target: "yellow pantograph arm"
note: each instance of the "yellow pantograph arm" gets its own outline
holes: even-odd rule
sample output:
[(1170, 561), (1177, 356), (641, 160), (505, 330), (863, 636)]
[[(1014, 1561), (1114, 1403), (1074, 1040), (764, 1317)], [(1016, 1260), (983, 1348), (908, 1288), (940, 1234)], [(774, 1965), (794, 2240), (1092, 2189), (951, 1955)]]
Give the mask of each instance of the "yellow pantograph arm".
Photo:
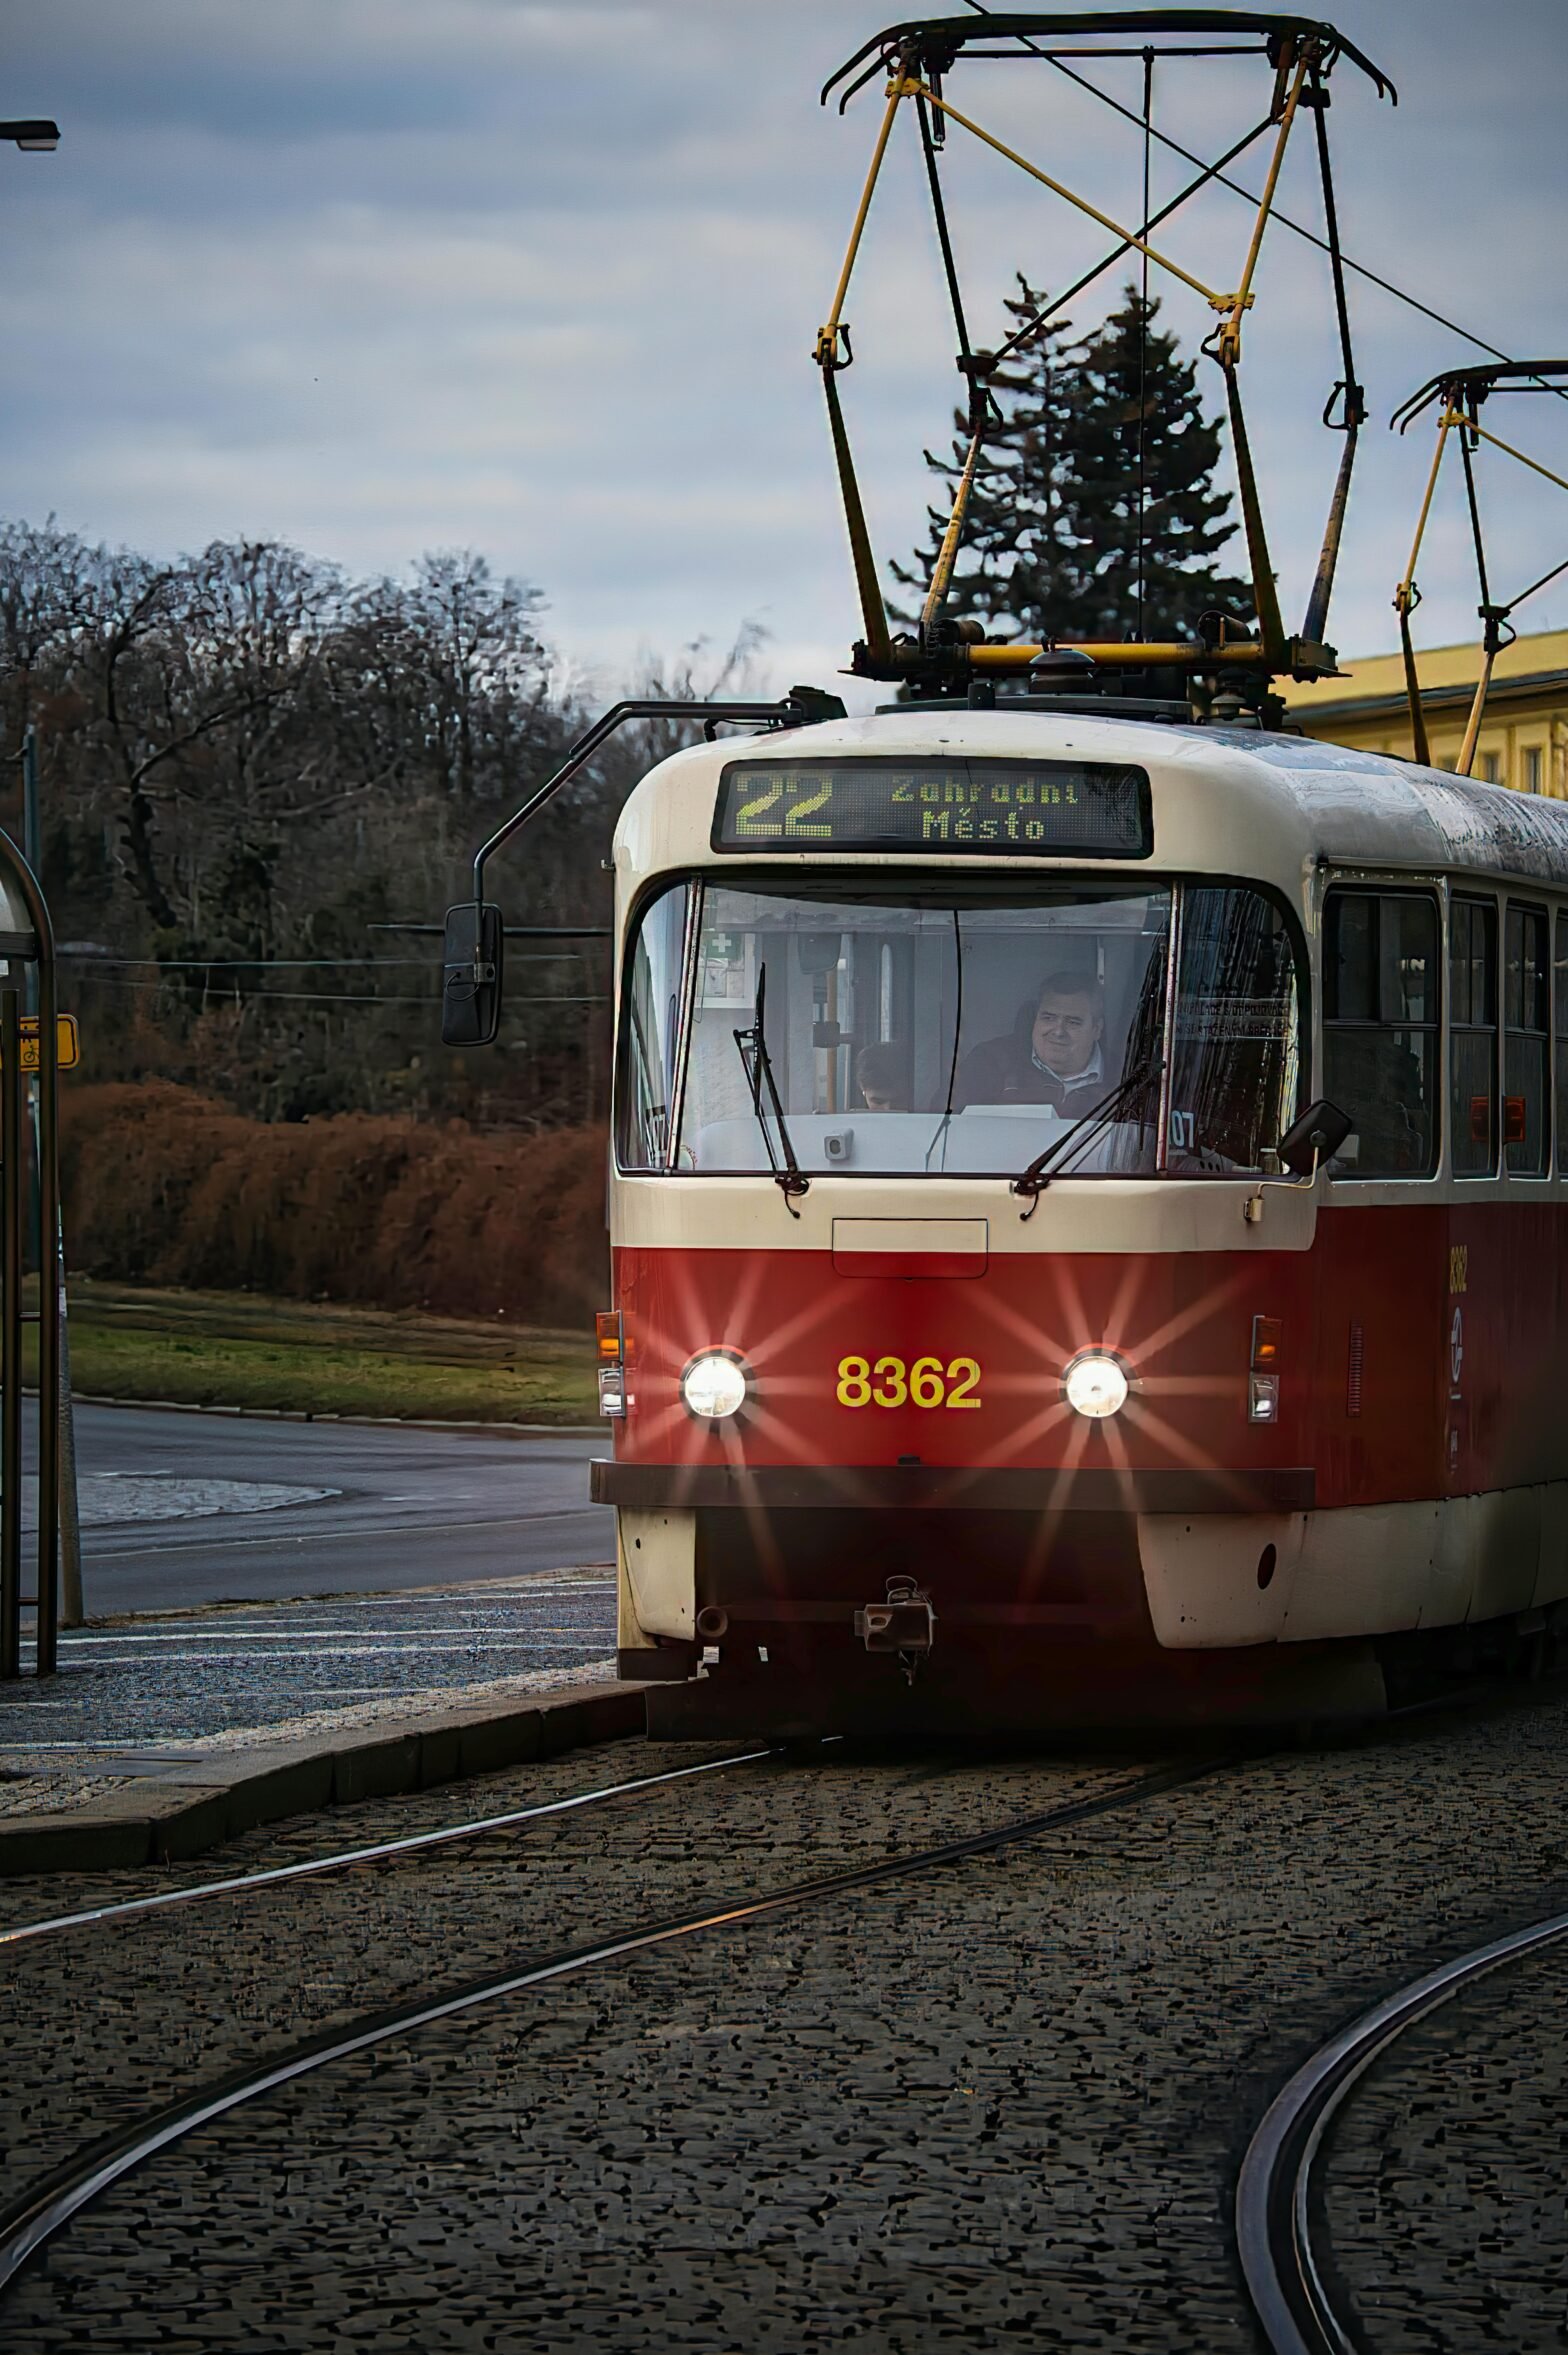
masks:
[(1223, 363), (1233, 364), (1239, 359), (1242, 317), (1251, 302), (1251, 286), (1286, 150), (1308, 68), (1304, 57), (1297, 64), (1281, 120), (1267, 178), (1260, 202), (1238, 291), (1228, 306), (1229, 314), (1219, 336), (1219, 354)]
[(960, 543), (964, 521), (984, 441), (984, 422), (972, 431), (969, 447), (921, 616), (922, 627), (928, 628), (940, 617), (947, 596)]
[(1410, 609), (1415, 587), (1415, 572), (1429, 517), (1448, 434), (1452, 428), (1466, 423), (1461, 414), (1448, 406), (1440, 420), (1436, 445), (1406, 569), (1396, 590), (1394, 602), (1397, 611), (1406, 612)]
[(1416, 599), (1415, 573), (1449, 432), (1466, 420), (1448, 403), (1439, 422), (1437, 438), (1406, 571), (1398, 585), (1392, 602), (1399, 617), (1403, 668), (1415, 759), (1423, 766), (1430, 766), (1431, 756), (1416, 657), (1411, 634), (1410, 619)]
[(899, 75), (889, 82), (886, 108), (859, 203), (827, 321), (820, 330), (815, 355), (822, 365), (833, 364), (844, 302), (900, 100), (915, 87)]
[(1196, 648), (1187, 641), (1057, 641), (1055, 648), (1041, 643), (981, 643), (966, 648), (966, 666), (977, 671), (1025, 671), (1043, 654), (1066, 645), (1083, 654), (1099, 668), (1143, 668), (1151, 666), (1178, 666), (1191, 670), (1254, 669), (1267, 653), (1260, 641), (1251, 639), (1216, 648)]
[(1215, 292), (1167, 256), (993, 136), (919, 80), (906, 80), (901, 86), (906, 94), (918, 96), (1026, 173), (1197, 292), (1216, 311), (1230, 313), (1239, 302), (1242, 309), (1249, 307), (1253, 298), (1249, 292), (1240, 297)]
[(1558, 487), (1568, 490), (1568, 482), (1537, 461), (1491, 434), (1472, 420), (1468, 422), (1469, 430), (1475, 433), (1478, 437), (1542, 476)]

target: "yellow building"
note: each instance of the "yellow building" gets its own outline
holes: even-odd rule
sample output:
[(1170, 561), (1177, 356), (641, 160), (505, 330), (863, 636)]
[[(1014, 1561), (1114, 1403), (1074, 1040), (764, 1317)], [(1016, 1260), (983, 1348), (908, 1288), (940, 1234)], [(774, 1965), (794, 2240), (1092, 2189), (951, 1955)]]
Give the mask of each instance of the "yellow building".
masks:
[[(1568, 629), (1520, 637), (1497, 657), (1474, 765), (1475, 777), (1568, 800)], [(1364, 658), (1341, 658), (1341, 678), (1304, 684), (1280, 682), (1292, 719), (1311, 736), (1411, 759), (1413, 752), (1401, 655), (1396, 652)], [(1479, 648), (1472, 643), (1417, 650), (1423, 705), (1434, 764), (1451, 769), (1456, 766), (1479, 673)]]

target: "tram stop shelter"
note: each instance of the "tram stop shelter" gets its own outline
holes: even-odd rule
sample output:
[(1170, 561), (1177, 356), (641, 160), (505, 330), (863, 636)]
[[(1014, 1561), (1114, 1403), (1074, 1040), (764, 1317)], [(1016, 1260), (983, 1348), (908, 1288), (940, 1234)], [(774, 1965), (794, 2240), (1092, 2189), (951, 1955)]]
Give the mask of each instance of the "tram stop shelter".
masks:
[[(24, 1459), (23, 1455), (23, 1277), (28, 1227), (35, 1215), (38, 1288), (38, 1423), (36, 1463), (36, 1674), (56, 1672), (61, 1593), (62, 1440), (69, 1427), (62, 1382), (63, 1295), (58, 1137), (58, 1022), (55, 944), (48, 910), (38, 880), (15, 843), (0, 829), (0, 1680), (22, 1673)], [(28, 1183), (28, 1153), (37, 1185)]]

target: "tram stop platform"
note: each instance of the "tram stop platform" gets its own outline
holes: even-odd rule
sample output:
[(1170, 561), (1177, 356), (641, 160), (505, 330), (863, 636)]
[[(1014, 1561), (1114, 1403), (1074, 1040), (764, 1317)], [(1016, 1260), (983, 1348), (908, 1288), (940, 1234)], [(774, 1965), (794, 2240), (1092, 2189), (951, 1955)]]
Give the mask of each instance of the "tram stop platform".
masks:
[[(644, 1729), (644, 1688), (615, 1682), (613, 1571), (576, 1568), (443, 1588), (213, 1607), (174, 1615), (101, 1620), (60, 1634), (57, 1674), (0, 1682), (0, 1876), (112, 1868), (188, 1857), (266, 1821), (331, 1804), (413, 1790)], [(24, 1671), (33, 1664), (24, 1620)]]

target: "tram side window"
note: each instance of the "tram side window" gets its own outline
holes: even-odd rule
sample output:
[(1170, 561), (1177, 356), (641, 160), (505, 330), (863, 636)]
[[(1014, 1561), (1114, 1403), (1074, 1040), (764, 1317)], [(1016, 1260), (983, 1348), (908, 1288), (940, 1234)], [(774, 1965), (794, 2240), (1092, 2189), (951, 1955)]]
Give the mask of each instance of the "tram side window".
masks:
[(1450, 912), (1449, 979), (1450, 992), (1452, 1161), (1455, 1177), (1487, 1176), (1496, 1173), (1498, 1128), (1497, 1033), (1497, 910), (1494, 902), (1454, 898)]
[(1167, 1167), (1177, 1176), (1261, 1169), (1263, 1151), (1271, 1149), (1296, 1115), (1300, 1064), (1296, 963), (1289, 932), (1281, 911), (1258, 892), (1234, 887), (1187, 886), (1182, 896), (1179, 974), (1173, 1044)]
[(1437, 902), (1428, 895), (1331, 888), (1325, 901), (1323, 960), (1324, 1024), (1324, 1095), (1356, 1121), (1356, 1129), (1334, 1164), (1338, 1176), (1372, 1178), (1428, 1176), (1437, 1168), (1439, 1076), (1438, 976), (1439, 930)]
[(619, 1069), (617, 1075), (616, 1134), (619, 1165), (625, 1170), (660, 1171), (671, 1166), (670, 1118), (676, 1061), (689, 888), (682, 884), (662, 894), (646, 909), (639, 926), (630, 969), (626, 977)]
[(1545, 911), (1509, 905), (1506, 916), (1504, 986), (1504, 1133), (1506, 1166), (1511, 1175), (1545, 1176), (1550, 1164), (1547, 927)]

